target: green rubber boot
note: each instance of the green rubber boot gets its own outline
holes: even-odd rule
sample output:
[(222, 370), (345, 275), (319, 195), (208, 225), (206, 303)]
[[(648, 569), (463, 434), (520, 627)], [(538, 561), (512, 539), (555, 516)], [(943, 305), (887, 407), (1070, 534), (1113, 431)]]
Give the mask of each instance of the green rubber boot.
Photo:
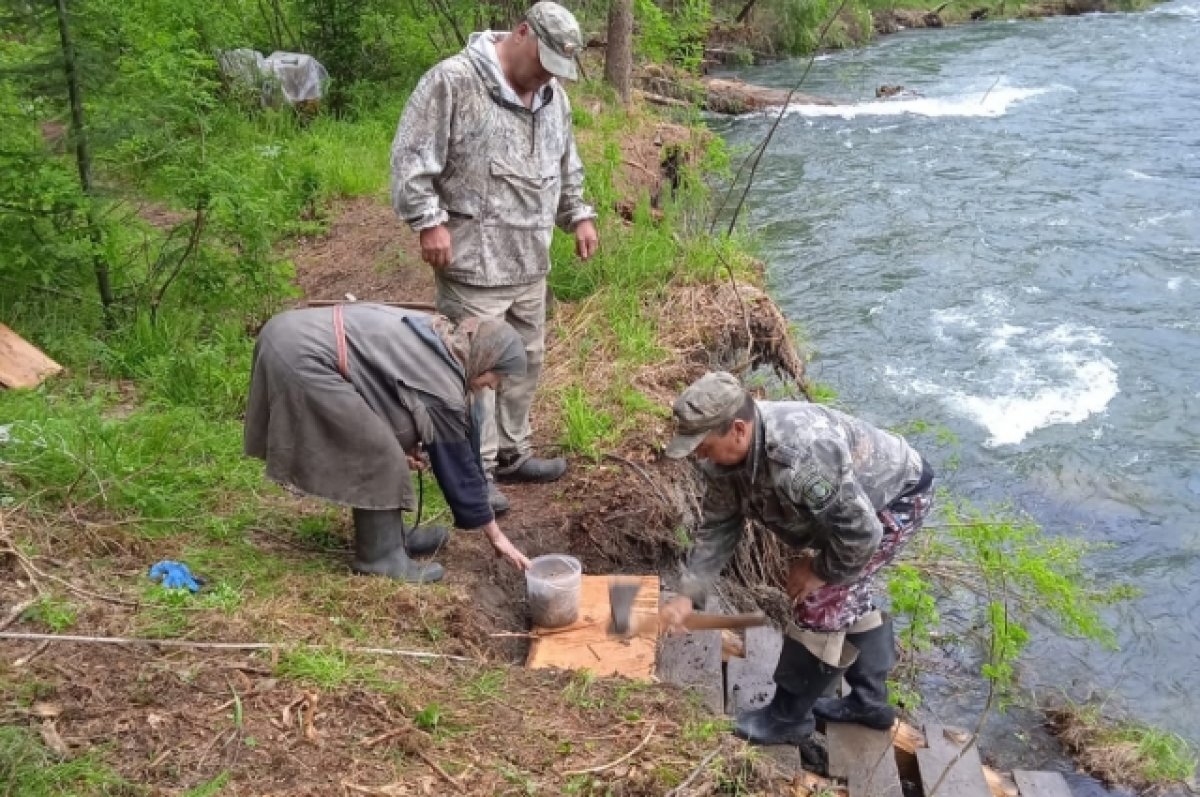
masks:
[(377, 575), (412, 583), (428, 583), (440, 581), (444, 576), (444, 568), (438, 563), (418, 563), (409, 558), (405, 545), (405, 530), (401, 510), (373, 510), (354, 508), (352, 513), (354, 524), (354, 556), (350, 568), (356, 573), (367, 575)]

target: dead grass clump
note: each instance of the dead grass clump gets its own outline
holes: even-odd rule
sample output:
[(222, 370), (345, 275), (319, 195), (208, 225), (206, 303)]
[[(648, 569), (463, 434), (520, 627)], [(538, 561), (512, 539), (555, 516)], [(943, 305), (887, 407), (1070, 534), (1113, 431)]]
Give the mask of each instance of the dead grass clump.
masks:
[(1186, 784), (1194, 791), (1197, 772), (1197, 755), (1186, 740), (1175, 734), (1123, 719), (1113, 719), (1103, 716), (1100, 706), (1069, 704), (1047, 711), (1048, 727), (1060, 740), (1083, 770), (1112, 786), (1124, 786), (1141, 793), (1159, 790), (1173, 785)]

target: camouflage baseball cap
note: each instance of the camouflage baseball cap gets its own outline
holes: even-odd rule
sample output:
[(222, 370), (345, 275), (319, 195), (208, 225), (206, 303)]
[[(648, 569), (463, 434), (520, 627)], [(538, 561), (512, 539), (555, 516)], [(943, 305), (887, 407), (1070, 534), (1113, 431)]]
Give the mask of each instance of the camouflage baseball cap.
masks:
[(574, 16), (564, 7), (554, 2), (542, 1), (532, 6), (526, 14), (526, 19), (537, 38), (539, 59), (544, 69), (558, 78), (573, 80), (577, 79), (576, 59), (583, 48), (580, 28)]
[(666, 456), (673, 459), (681, 459), (693, 452), (710, 432), (736, 417), (745, 400), (746, 392), (736, 377), (726, 372), (709, 372), (686, 388), (673, 405), (673, 412), (676, 424), (676, 433), (665, 449)]

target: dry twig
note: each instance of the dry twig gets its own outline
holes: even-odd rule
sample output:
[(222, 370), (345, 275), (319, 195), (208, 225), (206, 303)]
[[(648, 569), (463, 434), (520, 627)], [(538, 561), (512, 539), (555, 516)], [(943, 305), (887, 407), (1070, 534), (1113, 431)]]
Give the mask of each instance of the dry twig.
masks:
[[(133, 645), (140, 644), (167, 647), (218, 650), (286, 650), (297, 646), (286, 643), (242, 642), (212, 642), (176, 639), (145, 639), (141, 638), (23, 633), (17, 632), (0, 632), (0, 639), (96, 644)], [(469, 662), (474, 660), (467, 657), (433, 652), (371, 647), (347, 647), (339, 649), (349, 653), (368, 655), (381, 655), (428, 659), (439, 659)], [(324, 649), (330, 646), (310, 644), (299, 646), (308, 649)]]
[(681, 783), (666, 794), (666, 797), (681, 797), (684, 793), (684, 791), (705, 769), (712, 760), (719, 752), (721, 748), (719, 747), (707, 754), (685, 779)]
[(651, 723), (650, 727), (645, 737), (639, 744), (626, 754), (611, 762), (593, 767), (579, 770), (573, 770), (562, 773), (562, 777), (567, 777), (584, 774), (593, 774), (605, 771), (619, 765), (635, 755), (648, 744), (654, 733), (656, 728), (656, 723)]

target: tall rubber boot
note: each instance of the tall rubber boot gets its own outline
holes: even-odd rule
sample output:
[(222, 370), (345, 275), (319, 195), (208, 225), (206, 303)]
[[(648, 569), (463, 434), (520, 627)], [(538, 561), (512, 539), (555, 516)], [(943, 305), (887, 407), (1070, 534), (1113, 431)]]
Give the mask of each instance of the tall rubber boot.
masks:
[(774, 675), (776, 690), (772, 701), (765, 707), (740, 713), (736, 718), (734, 734), (754, 744), (765, 745), (787, 744), (803, 746), (816, 728), (812, 707), (833, 681), (841, 677), (846, 668), (831, 666), (812, 653), (802, 643), (785, 635), (779, 660)]
[(373, 510), (354, 508), (352, 512), (355, 532), (354, 547), (354, 558), (350, 567), (356, 574), (377, 575), (412, 583), (427, 583), (439, 581), (444, 577), (444, 568), (438, 563), (421, 564), (411, 561), (405, 547), (405, 528), (400, 510)]
[(896, 719), (895, 709), (888, 702), (887, 677), (896, 662), (894, 632), (891, 618), (885, 616), (881, 625), (863, 633), (847, 634), (847, 641), (859, 649), (859, 657), (847, 670), (845, 678), (852, 691), (844, 698), (826, 698), (818, 701), (813, 710), (815, 715), (827, 721), (859, 724), (876, 730), (889, 730)]
[(406, 552), (411, 556), (425, 556), (434, 554), (447, 545), (451, 534), (447, 527), (439, 525), (433, 526), (421, 526), (414, 529), (405, 526), (404, 539)]

